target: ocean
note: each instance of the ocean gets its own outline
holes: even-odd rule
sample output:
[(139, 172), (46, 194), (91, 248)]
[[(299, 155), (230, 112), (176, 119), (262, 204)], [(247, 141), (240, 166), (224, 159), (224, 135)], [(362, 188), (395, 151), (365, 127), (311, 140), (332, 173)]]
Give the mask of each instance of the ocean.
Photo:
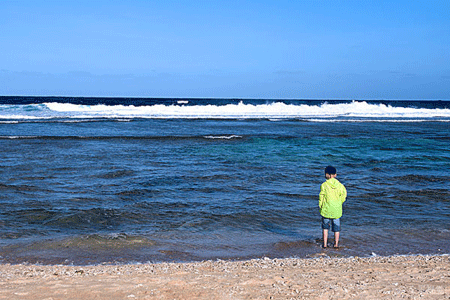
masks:
[[(424, 254), (450, 254), (450, 186), (448, 182), (450, 166), (450, 101), (369, 101), (221, 99), (91, 98), (69, 97), (0, 97), (0, 263), (81, 264), (165, 262), (177, 262), (224, 259), (237, 260), (262, 257), (337, 257)], [(348, 195), (342, 219), (341, 249), (321, 249), (321, 219), (318, 209), (318, 196), (327, 164), (337, 167), (337, 178), (347, 187)]]

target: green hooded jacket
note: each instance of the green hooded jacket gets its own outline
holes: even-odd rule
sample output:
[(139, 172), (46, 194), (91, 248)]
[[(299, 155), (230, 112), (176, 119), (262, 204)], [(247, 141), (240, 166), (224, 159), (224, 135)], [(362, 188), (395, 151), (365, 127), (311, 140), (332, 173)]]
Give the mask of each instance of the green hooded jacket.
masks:
[(319, 196), (319, 201), (320, 213), (323, 217), (332, 219), (336, 219), (342, 217), (342, 205), (346, 199), (347, 193), (346, 188), (338, 180), (334, 178), (330, 178), (321, 185), (321, 190)]

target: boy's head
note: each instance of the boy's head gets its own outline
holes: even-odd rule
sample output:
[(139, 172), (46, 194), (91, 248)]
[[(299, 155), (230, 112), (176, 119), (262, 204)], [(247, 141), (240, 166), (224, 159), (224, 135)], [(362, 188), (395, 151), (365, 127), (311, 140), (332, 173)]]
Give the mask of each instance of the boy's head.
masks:
[(325, 169), (325, 175), (326, 179), (328, 179), (336, 177), (336, 168), (335, 168), (331, 166), (327, 166)]

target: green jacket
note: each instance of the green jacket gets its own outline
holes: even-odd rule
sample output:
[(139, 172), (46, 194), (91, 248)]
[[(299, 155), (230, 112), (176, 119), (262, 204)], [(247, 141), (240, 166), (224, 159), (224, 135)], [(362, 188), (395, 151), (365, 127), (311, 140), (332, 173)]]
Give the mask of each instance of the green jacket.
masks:
[(336, 219), (342, 217), (342, 205), (346, 199), (347, 193), (346, 188), (338, 180), (334, 178), (330, 178), (321, 185), (321, 190), (319, 196), (319, 201), (320, 213), (323, 217), (332, 219)]

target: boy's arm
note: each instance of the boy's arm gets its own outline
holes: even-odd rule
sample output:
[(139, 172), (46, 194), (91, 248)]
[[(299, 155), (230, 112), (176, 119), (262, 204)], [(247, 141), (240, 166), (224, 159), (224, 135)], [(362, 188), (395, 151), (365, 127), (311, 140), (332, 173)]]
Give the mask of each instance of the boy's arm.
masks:
[(344, 185), (342, 185), (342, 202), (343, 204), (346, 200), (347, 195), (347, 191)]
[(319, 198), (319, 206), (321, 209), (324, 202), (325, 198), (325, 192), (323, 186), (323, 184), (322, 184), (320, 189)]

